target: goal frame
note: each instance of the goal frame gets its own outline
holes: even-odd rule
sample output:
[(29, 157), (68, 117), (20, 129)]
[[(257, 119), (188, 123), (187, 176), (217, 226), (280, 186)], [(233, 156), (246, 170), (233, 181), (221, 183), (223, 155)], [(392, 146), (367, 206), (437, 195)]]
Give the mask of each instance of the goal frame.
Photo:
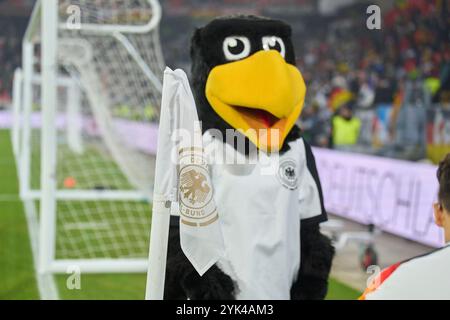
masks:
[[(14, 150), (19, 168), (20, 196), (23, 201), (40, 200), (39, 249), (37, 265), (39, 274), (63, 274), (75, 266), (83, 273), (147, 273), (148, 258), (139, 258), (55, 259), (56, 236), (56, 204), (58, 200), (72, 201), (83, 200), (133, 201), (152, 200), (152, 193), (135, 190), (57, 190), (56, 184), (57, 150), (57, 132), (56, 121), (57, 111), (58, 63), (58, 30), (65, 30), (69, 27), (58, 20), (58, 0), (37, 0), (22, 45), (22, 70), (17, 71), (15, 79), (15, 92), (13, 106), (14, 121), (12, 135)], [(139, 55), (128, 42), (124, 34), (131, 33), (147, 33), (157, 27), (161, 18), (161, 7), (157, 0), (147, 0), (152, 7), (152, 17), (146, 25), (125, 26), (82, 24), (81, 29), (84, 33), (103, 34), (113, 37), (120, 42), (158, 91), (163, 87), (159, 80), (145, 64)], [(46, 146), (41, 149), (40, 190), (33, 190), (31, 186), (31, 121), (33, 98), (32, 89), (37, 77), (34, 73), (33, 66), (35, 61), (34, 52), (37, 38), (41, 44), (41, 77), (42, 125), (41, 146)]]

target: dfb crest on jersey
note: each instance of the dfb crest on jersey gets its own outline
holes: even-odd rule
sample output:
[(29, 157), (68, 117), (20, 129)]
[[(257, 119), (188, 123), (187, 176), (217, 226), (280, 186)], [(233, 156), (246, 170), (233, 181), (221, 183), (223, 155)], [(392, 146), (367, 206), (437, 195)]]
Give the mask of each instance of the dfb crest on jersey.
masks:
[(281, 161), (279, 166), (278, 173), (278, 177), (282, 185), (287, 188), (291, 190), (293, 190), (297, 189), (298, 185), (298, 172), (297, 163), (292, 159), (283, 159), (285, 160)]

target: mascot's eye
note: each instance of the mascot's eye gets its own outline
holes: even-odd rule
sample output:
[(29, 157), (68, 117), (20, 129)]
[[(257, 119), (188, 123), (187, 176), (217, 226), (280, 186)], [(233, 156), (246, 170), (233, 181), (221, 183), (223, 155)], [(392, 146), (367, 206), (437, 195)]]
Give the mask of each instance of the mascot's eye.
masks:
[(270, 50), (275, 50), (279, 52), (283, 57), (284, 59), (285, 55), (285, 46), (283, 41), (281, 38), (274, 36), (266, 36), (262, 38), (262, 41), (263, 49), (267, 51)]
[(226, 59), (230, 61), (238, 60), (247, 57), (250, 53), (250, 42), (248, 38), (241, 36), (230, 36), (224, 39), (223, 45), (223, 49)]

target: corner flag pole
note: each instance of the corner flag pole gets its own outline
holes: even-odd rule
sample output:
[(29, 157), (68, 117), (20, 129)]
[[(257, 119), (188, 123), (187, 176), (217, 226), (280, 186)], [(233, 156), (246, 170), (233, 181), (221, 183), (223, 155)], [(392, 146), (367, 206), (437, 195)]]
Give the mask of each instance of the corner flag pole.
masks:
[(149, 260), (147, 276), (146, 294), (145, 298), (148, 300), (162, 300), (164, 295), (164, 289), (169, 230), (172, 194), (176, 185), (176, 165), (171, 158), (171, 153), (173, 150), (173, 143), (171, 140), (171, 135), (176, 125), (176, 116), (174, 108), (174, 99), (177, 94), (177, 82), (170, 81), (172, 76), (172, 71), (167, 68), (164, 73), (164, 77), (162, 93), (161, 108), (156, 158), (155, 179), (153, 199), (152, 217), (149, 252)]
[(151, 232), (149, 254), (149, 263), (147, 275), (146, 293), (145, 298), (147, 300), (162, 300), (164, 295), (164, 288), (168, 241), (170, 221), (170, 201), (165, 204), (159, 201), (157, 203), (154, 198), (153, 207)]

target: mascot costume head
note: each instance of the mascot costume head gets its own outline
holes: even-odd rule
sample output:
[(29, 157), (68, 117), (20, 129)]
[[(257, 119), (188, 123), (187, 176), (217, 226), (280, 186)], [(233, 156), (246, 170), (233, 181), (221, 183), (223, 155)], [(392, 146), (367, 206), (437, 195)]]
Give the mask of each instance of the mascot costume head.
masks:
[[(191, 48), (192, 68), (191, 83), (205, 138), (211, 129), (219, 130), (225, 138), (227, 129), (233, 129), (245, 138), (246, 144), (265, 152), (270, 161), (271, 154), (279, 152), (277, 172), (272, 176), (261, 176), (254, 167), (244, 174), (235, 172), (228, 166), (211, 164), (212, 179), (227, 255), (201, 277), (197, 273), (183, 254), (180, 244), (177, 218), (171, 221), (165, 292), (166, 299), (323, 299), (327, 291), (327, 284), (333, 252), (330, 241), (320, 233), (319, 224), (326, 220), (321, 188), (311, 148), (301, 137), (300, 129), (295, 124), (301, 114), (306, 92), (305, 84), (300, 71), (296, 67), (290, 26), (283, 22), (263, 17), (238, 15), (217, 18), (204, 27), (196, 30), (193, 36)], [(229, 153), (240, 151), (223, 141), (215, 141)]]
[[(216, 19), (205, 27), (196, 31), (193, 37), (191, 50), (192, 62), (192, 79), (200, 119), (203, 123), (204, 130), (217, 129), (224, 131), (229, 128), (236, 129), (245, 135), (254, 145), (265, 150), (276, 151), (288, 142), (298, 138), (299, 132), (295, 124), (302, 110), (306, 89), (301, 73), (295, 66), (295, 55), (291, 39), (291, 28), (283, 22), (254, 16), (237, 16)], [(271, 132), (275, 128), (278, 138), (274, 141), (270, 140)]]

